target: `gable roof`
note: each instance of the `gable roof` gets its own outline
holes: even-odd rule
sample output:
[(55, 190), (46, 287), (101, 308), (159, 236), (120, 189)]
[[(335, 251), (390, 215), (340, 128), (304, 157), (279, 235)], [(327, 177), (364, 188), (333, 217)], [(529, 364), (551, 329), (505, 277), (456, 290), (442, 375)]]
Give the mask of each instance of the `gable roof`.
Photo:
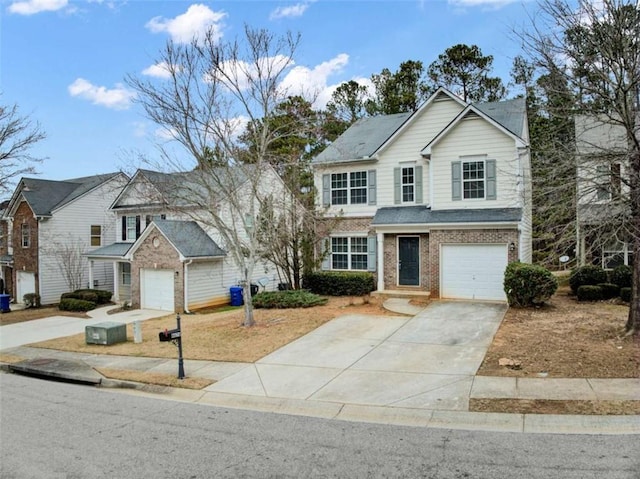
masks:
[(120, 175), (125, 176), (122, 172), (96, 175), (66, 180), (48, 180), (32, 178), (22, 178), (13, 195), (8, 210), (12, 210), (17, 204), (18, 197), (22, 196), (27, 202), (36, 216), (44, 217), (51, 216), (54, 211), (62, 207), (108, 181)]
[[(460, 122), (466, 118), (480, 117), (508, 136), (514, 139), (518, 147), (523, 147), (528, 146), (528, 142), (485, 113), (475, 105), (470, 104), (461, 112), (422, 149), (421, 154), (428, 157), (431, 153), (432, 147), (450, 133)], [(518, 127), (513, 117), (513, 113), (508, 109), (496, 108), (496, 112), (498, 112), (498, 116), (503, 116), (505, 120), (511, 120), (511, 127)], [(523, 118), (527, 117), (522, 110)], [(524, 125), (524, 121), (521, 123)]]
[[(349, 127), (345, 132), (313, 159), (315, 165), (369, 160), (389, 143), (417, 118), (421, 116), (430, 104), (442, 98), (454, 100), (464, 107), (463, 112), (471, 108), (477, 114), (510, 134), (522, 139), (526, 136), (527, 127), (526, 122), (526, 102), (524, 98), (519, 98), (495, 102), (468, 104), (447, 90), (441, 87), (424, 102), (415, 112), (411, 112), (362, 118)], [(457, 119), (452, 119), (451, 123), (445, 130), (454, 123)]]
[(354, 161), (360, 159), (367, 159), (374, 155), (384, 142), (396, 132), (413, 113), (407, 112), (390, 115), (384, 115), (362, 118), (357, 121), (352, 125), (332, 143), (323, 150), (319, 155), (314, 158), (313, 162), (317, 164)]
[[(208, 185), (201, 171), (195, 170), (180, 172), (166, 173), (143, 169), (138, 169), (127, 185), (112, 204), (112, 209), (148, 206), (168, 205), (175, 206), (190, 206), (189, 197), (200, 194), (206, 195), (215, 190), (214, 185)], [(250, 175), (254, 165), (246, 165), (236, 168), (221, 168), (216, 170), (222, 181), (226, 181), (229, 185), (235, 188), (246, 182)], [(143, 204), (121, 204), (133, 186), (142, 181), (147, 181), (154, 189), (157, 197), (150, 193)], [(185, 192), (185, 195), (178, 192)]]
[(184, 258), (209, 257), (216, 257), (225, 256), (226, 252), (219, 247), (195, 221), (155, 220), (153, 223), (159, 230)]

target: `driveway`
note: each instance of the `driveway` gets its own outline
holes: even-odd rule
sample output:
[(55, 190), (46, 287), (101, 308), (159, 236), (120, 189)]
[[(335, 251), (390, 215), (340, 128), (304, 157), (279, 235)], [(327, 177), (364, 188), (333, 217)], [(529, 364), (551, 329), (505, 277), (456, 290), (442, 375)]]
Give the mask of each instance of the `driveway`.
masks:
[(115, 316), (106, 313), (115, 306), (110, 305), (87, 312), (91, 319), (82, 319), (66, 316), (56, 316), (6, 325), (0, 328), (0, 350), (12, 348), (36, 342), (68, 336), (85, 332), (85, 327), (108, 321), (115, 321), (128, 324), (137, 320), (144, 320), (174, 314), (166, 311), (136, 309), (119, 313)]
[(504, 303), (437, 301), (412, 318), (358, 315), (349, 315), (337, 318), (236, 373), (208, 387), (206, 391), (270, 397), (318, 400), (343, 403), (414, 408), (468, 410), (469, 395), (475, 375), (508, 307)]

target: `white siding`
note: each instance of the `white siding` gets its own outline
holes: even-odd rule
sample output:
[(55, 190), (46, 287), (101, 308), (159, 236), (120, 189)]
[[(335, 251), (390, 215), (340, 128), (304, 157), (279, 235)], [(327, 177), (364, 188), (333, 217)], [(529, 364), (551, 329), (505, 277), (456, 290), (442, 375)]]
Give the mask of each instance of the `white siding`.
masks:
[[(433, 178), (434, 192), (432, 209), (461, 209), (519, 207), (523, 204), (523, 199), (517, 187), (520, 166), (514, 140), (484, 120), (478, 118), (465, 120), (459, 123), (452, 131), (433, 147), (431, 163), (433, 170)], [(476, 199), (456, 201), (452, 200), (452, 191), (451, 166), (452, 162), (459, 161), (464, 156), (477, 156), (496, 160), (497, 186), (497, 200)]]
[(225, 269), (223, 258), (217, 260), (204, 262), (193, 263), (187, 266), (188, 284), (188, 295), (187, 302), (189, 310), (207, 306), (214, 302), (219, 298), (225, 299), (228, 294), (229, 288), (225, 283), (223, 273)]
[[(115, 242), (114, 214), (109, 209), (125, 182), (123, 177), (118, 177), (75, 200), (55, 212), (51, 218), (39, 221), (39, 292), (42, 304), (58, 303), (61, 294), (70, 290), (60, 270), (60, 262), (64, 260), (56, 252), (56, 243), (69, 242), (76, 244), (85, 253), (98, 247), (90, 247), (91, 225), (100, 225), (102, 229), (102, 246)], [(113, 291), (113, 266), (109, 263), (96, 263), (94, 265), (94, 279), (98, 284), (97, 288)], [(88, 277), (89, 269), (87, 260), (83, 256), (82, 261), (84, 265), (83, 272), (82, 287), (88, 287)]]

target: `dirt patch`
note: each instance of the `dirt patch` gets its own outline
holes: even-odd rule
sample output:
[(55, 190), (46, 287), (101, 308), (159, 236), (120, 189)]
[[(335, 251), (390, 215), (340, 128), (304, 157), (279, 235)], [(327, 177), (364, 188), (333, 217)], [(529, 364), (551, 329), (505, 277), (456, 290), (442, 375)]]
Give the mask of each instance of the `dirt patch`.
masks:
[[(217, 313), (182, 315), (183, 345), (183, 355), (186, 359), (240, 362), (253, 362), (313, 330), (335, 317), (348, 314), (390, 315), (377, 301), (355, 297), (330, 298), (326, 305), (303, 309), (289, 309), (273, 310), (255, 309), (254, 314), (256, 325), (248, 328), (242, 326), (243, 310), (239, 310)], [(170, 343), (159, 343), (158, 336), (161, 331), (176, 328), (175, 314), (161, 318), (142, 322), (143, 343), (137, 344), (133, 343), (133, 325), (127, 325), (127, 342), (107, 346), (101, 345), (87, 345), (83, 334), (38, 343), (30, 346), (68, 351), (102, 354), (165, 358), (176, 358), (176, 348)], [(117, 322), (117, 313), (111, 317)]]
[(13, 310), (9, 312), (0, 314), (0, 326), (38, 319), (41, 319), (53, 316), (64, 316), (88, 319), (90, 317), (84, 313), (78, 313), (61, 311), (56, 307), (41, 307), (39, 308), (31, 308), (19, 310)]
[(471, 398), (468, 410), (475, 412), (503, 412), (525, 414), (598, 415), (640, 415), (640, 401), (634, 400), (617, 401), (565, 400), (495, 399), (477, 399)]
[[(563, 286), (545, 307), (534, 309), (510, 308), (491, 345), (477, 374), (486, 376), (579, 378), (640, 378), (640, 346), (638, 339), (624, 336), (624, 328), (628, 313), (628, 305), (611, 302), (581, 303), (569, 294), (569, 289)], [(519, 368), (500, 366), (499, 362), (503, 357), (521, 363)]]
[(183, 379), (179, 379), (174, 375), (156, 373), (152, 373), (118, 369), (106, 368), (95, 368), (98, 372), (107, 378), (161, 386), (200, 390), (216, 382), (207, 378), (188, 377)]

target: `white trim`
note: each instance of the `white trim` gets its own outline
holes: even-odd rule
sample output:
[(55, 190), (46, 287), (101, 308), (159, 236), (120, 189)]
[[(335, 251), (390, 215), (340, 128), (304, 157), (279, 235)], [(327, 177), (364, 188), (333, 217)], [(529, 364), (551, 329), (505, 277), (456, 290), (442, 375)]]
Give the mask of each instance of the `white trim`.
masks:
[(378, 264), (377, 273), (377, 291), (384, 291), (384, 233), (376, 232), (377, 244), (377, 266)]

